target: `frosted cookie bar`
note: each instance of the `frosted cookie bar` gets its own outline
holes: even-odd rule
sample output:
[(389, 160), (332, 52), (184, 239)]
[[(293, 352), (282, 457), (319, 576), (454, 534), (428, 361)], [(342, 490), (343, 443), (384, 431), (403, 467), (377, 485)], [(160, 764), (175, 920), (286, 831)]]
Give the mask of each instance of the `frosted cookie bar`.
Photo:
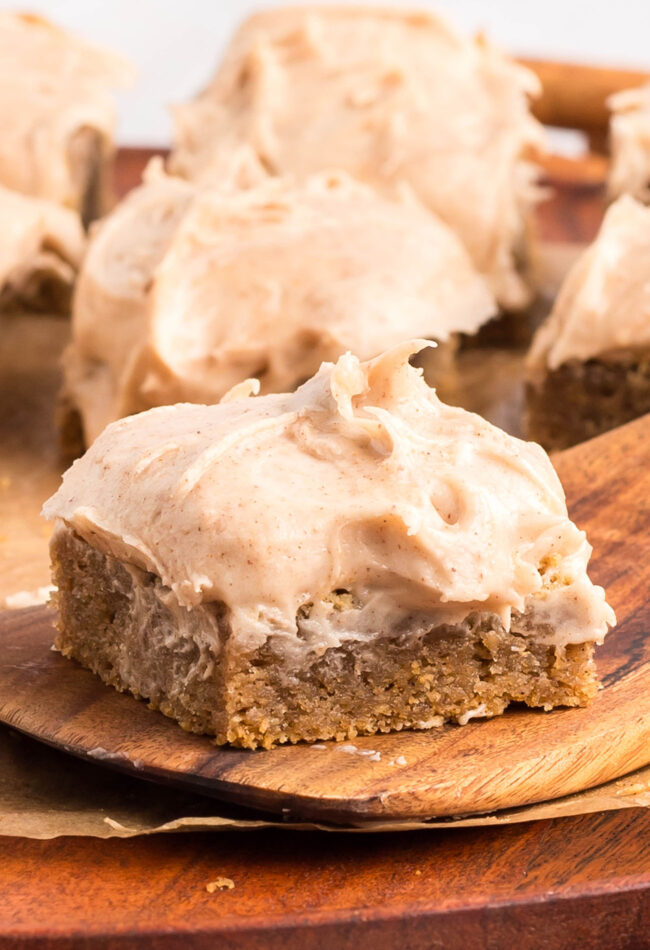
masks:
[(639, 88), (626, 90), (610, 97), (608, 104), (612, 112), (610, 120), (610, 146), (611, 158), (607, 184), (610, 198), (616, 198), (623, 194), (629, 194), (645, 204), (650, 203), (650, 84)]
[(591, 550), (584, 534), (568, 518), (562, 486), (541, 447), (514, 439), (479, 417), (442, 403), (408, 360), (424, 343), (409, 343), (364, 364), (349, 353), (323, 367), (294, 393), (251, 397), (252, 384), (240, 385), (217, 406), (179, 405), (155, 409), (112, 424), (70, 470), (43, 511), (57, 522), (51, 547), (58, 618), (57, 649), (96, 672), (107, 683), (141, 697), (189, 730), (213, 735), (217, 742), (253, 748), (303, 740), (336, 739), (498, 715), (513, 701), (547, 709), (588, 704), (598, 689), (592, 651), (614, 622), (613, 612), (586, 573)]
[(0, 185), (0, 310), (38, 310), (63, 313), (69, 313), (72, 286), (83, 255), (85, 244), (85, 236), (77, 214), (50, 201), (25, 196)]
[(193, 101), (174, 109), (176, 132), (170, 167), (175, 172), (195, 180), (218, 181), (234, 155), (246, 154), (272, 174), (304, 176), (323, 169), (340, 168), (390, 195), (407, 184), (424, 204), (458, 232), (478, 270), (485, 275), (502, 308), (518, 309), (530, 302), (530, 212), (536, 197), (536, 173), (530, 161), (543, 145), (541, 128), (529, 112), (529, 98), (540, 91), (537, 78), (483, 41), (460, 38), (445, 22), (429, 14), (342, 6), (337, 7), (290, 7), (256, 13), (237, 31), (211, 84)]
[(86, 223), (105, 211), (111, 196), (114, 145), (115, 107), (111, 89), (128, 84), (132, 77), (131, 68), (117, 56), (92, 46), (37, 16), (3, 11), (0, 17), (0, 183), (22, 193), (48, 199), (78, 211)]
[(454, 343), (460, 333), (473, 333), (495, 313), (494, 299), (455, 234), (413, 200), (390, 201), (342, 173), (313, 175), (301, 183), (269, 178), (246, 190), (197, 187), (152, 167), (144, 183), (95, 228), (75, 294), (71, 344), (65, 356), (65, 426), (74, 431), (70, 416), (76, 416), (86, 445), (112, 420), (152, 407), (182, 401), (216, 403), (232, 386), (252, 376), (258, 379), (263, 393), (289, 391), (314, 374), (323, 360), (333, 360), (348, 350), (367, 359), (405, 339), (425, 335), (446, 345), (445, 362), (439, 353), (434, 368), (439, 374), (448, 371)]
[(629, 196), (623, 196), (608, 209), (596, 239), (575, 264), (567, 276), (550, 315), (538, 330), (527, 358), (527, 433), (548, 449), (562, 449), (618, 426), (650, 411), (650, 211)]

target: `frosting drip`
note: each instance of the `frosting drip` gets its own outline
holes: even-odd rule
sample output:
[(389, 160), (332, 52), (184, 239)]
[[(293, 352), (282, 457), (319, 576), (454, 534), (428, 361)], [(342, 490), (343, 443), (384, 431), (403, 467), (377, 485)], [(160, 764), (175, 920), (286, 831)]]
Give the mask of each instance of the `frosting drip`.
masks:
[[(463, 622), (472, 611), (493, 611), (508, 628), (514, 611), (522, 624), (541, 611), (541, 636), (562, 643), (602, 639), (614, 618), (601, 589), (592, 585), (585, 571), (591, 549), (584, 535), (568, 518), (562, 488), (547, 456), (539, 446), (514, 439), (477, 416), (442, 403), (408, 359), (426, 343), (408, 343), (364, 364), (349, 353), (328, 364), (294, 393), (232, 398), (216, 406), (178, 405), (159, 408), (112, 424), (66, 474), (60, 489), (44, 506), (46, 517), (63, 519), (91, 544), (157, 576), (185, 608), (217, 600), (227, 606), (232, 632), (244, 649), (257, 647), (271, 635), (295, 651), (331, 645), (333, 638), (372, 636), (416, 617), (426, 626)], [(542, 565), (552, 562), (562, 583), (545, 586)], [(308, 643), (298, 639), (298, 611), (307, 616)], [(339, 612), (333, 592), (358, 608)]]

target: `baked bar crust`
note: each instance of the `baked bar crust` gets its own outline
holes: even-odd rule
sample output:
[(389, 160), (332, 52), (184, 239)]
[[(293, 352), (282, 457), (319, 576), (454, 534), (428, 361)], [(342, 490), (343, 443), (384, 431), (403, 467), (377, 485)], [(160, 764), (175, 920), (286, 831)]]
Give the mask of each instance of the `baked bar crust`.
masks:
[[(53, 579), (59, 590), (54, 599), (59, 613), (56, 648), (99, 675), (104, 682), (148, 701), (149, 706), (178, 721), (185, 730), (212, 735), (218, 743), (253, 748), (303, 740), (342, 739), (404, 729), (426, 729), (451, 719), (465, 724), (471, 717), (499, 715), (512, 701), (545, 708), (588, 704), (597, 691), (592, 642), (559, 646), (541, 643), (534, 635), (506, 631), (496, 614), (473, 612), (463, 624), (411, 630), (407, 625), (366, 640), (349, 640), (336, 647), (312, 651), (306, 662), (292, 665), (270, 637), (261, 648), (246, 652), (230, 635), (227, 608), (219, 603), (205, 603), (191, 609), (180, 608), (156, 575), (139, 570), (93, 548), (67, 526), (58, 527), (52, 543)], [(354, 609), (350, 593), (332, 592), (339, 610)], [(311, 608), (307, 603), (298, 613), (298, 636)]]
[(598, 359), (568, 361), (555, 370), (548, 370), (541, 380), (528, 383), (526, 391), (526, 429), (528, 438), (541, 444), (547, 451), (562, 450), (626, 423), (650, 411), (650, 351), (610, 361)]

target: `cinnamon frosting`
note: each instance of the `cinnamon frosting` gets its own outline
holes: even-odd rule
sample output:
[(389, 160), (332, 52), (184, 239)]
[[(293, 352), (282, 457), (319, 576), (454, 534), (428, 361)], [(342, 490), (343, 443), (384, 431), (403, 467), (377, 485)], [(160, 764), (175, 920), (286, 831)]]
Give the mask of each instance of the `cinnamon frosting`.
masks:
[(0, 185), (0, 305), (6, 300), (29, 299), (32, 284), (42, 278), (52, 278), (66, 285), (71, 285), (82, 258), (85, 242), (85, 237), (77, 214), (52, 202), (22, 195)]
[[(601, 588), (593, 586), (586, 571), (591, 549), (583, 533), (569, 520), (562, 487), (546, 454), (539, 446), (515, 439), (474, 414), (442, 404), (408, 359), (426, 343), (418, 341), (401, 345), (365, 364), (349, 353), (322, 368), (294, 393), (250, 397), (255, 385), (241, 386), (217, 406), (182, 404), (159, 408), (113, 423), (65, 475), (61, 487), (43, 508), (47, 518), (63, 520), (91, 545), (161, 579), (168, 603), (181, 611), (217, 601), (226, 606), (232, 634), (242, 649), (255, 649), (270, 637), (299, 656), (348, 638), (361, 639), (392, 629), (462, 622), (474, 611), (492, 611), (508, 627), (559, 644), (602, 639), (615, 618)], [(330, 595), (346, 590), (355, 608), (338, 610)], [(551, 562), (561, 579), (556, 585), (544, 585), (541, 572)], [(309, 619), (297, 626), (298, 611), (309, 605)]]
[(171, 170), (194, 179), (217, 181), (232, 154), (252, 156), (272, 174), (304, 176), (322, 169), (341, 168), (391, 195), (406, 181), (424, 204), (458, 232), (479, 271), (486, 275), (499, 302), (508, 309), (526, 305), (531, 294), (522, 271), (526, 269), (526, 219), (535, 194), (535, 172), (527, 160), (543, 143), (541, 128), (528, 111), (528, 97), (538, 93), (538, 79), (484, 42), (460, 38), (444, 22), (428, 14), (341, 7), (291, 8), (260, 12), (246, 21), (234, 38), (212, 83), (195, 101), (175, 108), (176, 146), (171, 158)]
[(623, 196), (609, 207), (595, 241), (585, 250), (566, 277), (551, 313), (536, 333), (526, 362), (531, 378), (557, 368), (570, 360), (584, 361), (595, 358), (613, 359), (632, 350), (650, 347), (650, 211), (630, 196)]
[(78, 284), (73, 315), (73, 342), (65, 358), (67, 392), (81, 414), (86, 441), (91, 442), (110, 421), (166, 402), (217, 402), (229, 388), (248, 377), (258, 377), (263, 393), (288, 391), (313, 374), (323, 360), (335, 359), (348, 349), (364, 359), (417, 334), (445, 341), (458, 332), (472, 333), (495, 312), (493, 297), (454, 233), (407, 196), (400, 202), (389, 200), (343, 174), (314, 175), (298, 185), (275, 177), (247, 190), (208, 189), (166, 175), (156, 165), (149, 170), (145, 184), (103, 221), (93, 236)]
[(610, 97), (608, 104), (612, 111), (610, 122), (610, 144), (611, 158), (608, 181), (608, 192), (612, 198), (628, 193), (645, 203), (650, 203), (650, 84), (639, 88), (626, 90)]
[(0, 11), (0, 122), (2, 129), (0, 140), (0, 182), (20, 192), (50, 199), (58, 203), (75, 207), (79, 201), (75, 164), (74, 137), (85, 130), (94, 130), (103, 142), (103, 149), (110, 152), (115, 121), (115, 108), (110, 89), (128, 84), (132, 77), (131, 68), (120, 58), (90, 45), (37, 16)]

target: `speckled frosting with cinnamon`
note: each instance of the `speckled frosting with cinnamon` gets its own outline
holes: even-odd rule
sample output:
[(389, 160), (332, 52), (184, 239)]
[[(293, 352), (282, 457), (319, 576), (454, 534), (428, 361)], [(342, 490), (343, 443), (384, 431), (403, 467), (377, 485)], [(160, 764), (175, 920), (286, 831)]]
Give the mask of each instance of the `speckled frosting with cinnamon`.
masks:
[(390, 195), (407, 182), (422, 203), (455, 229), (503, 307), (515, 309), (527, 304), (531, 295), (527, 272), (529, 211), (536, 195), (535, 172), (528, 160), (543, 143), (541, 128), (529, 113), (528, 98), (538, 93), (538, 79), (483, 41), (465, 40), (431, 14), (351, 7), (289, 7), (258, 13), (246, 21), (235, 36), (213, 81), (195, 101), (175, 108), (176, 146), (170, 161), (173, 171), (192, 178), (217, 183), (235, 155), (274, 174), (304, 176), (323, 169), (340, 168)]
[[(564, 644), (601, 641), (615, 618), (601, 590), (586, 575), (591, 546), (568, 516), (562, 487), (546, 453), (537, 445), (517, 440), (475, 415), (443, 404), (408, 359), (425, 344), (406, 343), (365, 364), (349, 354), (327, 364), (295, 393), (245, 397), (256, 386), (240, 387), (218, 406), (179, 405), (158, 408), (112, 424), (66, 474), (60, 489), (44, 506), (46, 517), (60, 519), (93, 547), (158, 577), (180, 610), (216, 601), (226, 606), (232, 636), (253, 650), (270, 638), (296, 655), (349, 638), (362, 639), (400, 623), (457, 624), (477, 610), (493, 612), (503, 624), (547, 643)], [(329, 594), (344, 588), (362, 609), (336, 612)], [(541, 565), (554, 563), (563, 583), (543, 585)], [(297, 612), (309, 601), (310, 616), (297, 634)]]
[(80, 414), (87, 444), (111, 421), (134, 412), (177, 401), (213, 402), (246, 377), (258, 377), (263, 392), (286, 392), (314, 374), (323, 360), (333, 360), (348, 350), (367, 359), (409, 337), (424, 336), (445, 342), (458, 333), (473, 333), (496, 311), (492, 295), (453, 231), (422, 208), (412, 197), (392, 202), (342, 173), (314, 175), (300, 183), (268, 177), (254, 188), (205, 188), (165, 174), (154, 164), (144, 182), (94, 232), (78, 283), (73, 314), (72, 342), (65, 356), (65, 393)]

